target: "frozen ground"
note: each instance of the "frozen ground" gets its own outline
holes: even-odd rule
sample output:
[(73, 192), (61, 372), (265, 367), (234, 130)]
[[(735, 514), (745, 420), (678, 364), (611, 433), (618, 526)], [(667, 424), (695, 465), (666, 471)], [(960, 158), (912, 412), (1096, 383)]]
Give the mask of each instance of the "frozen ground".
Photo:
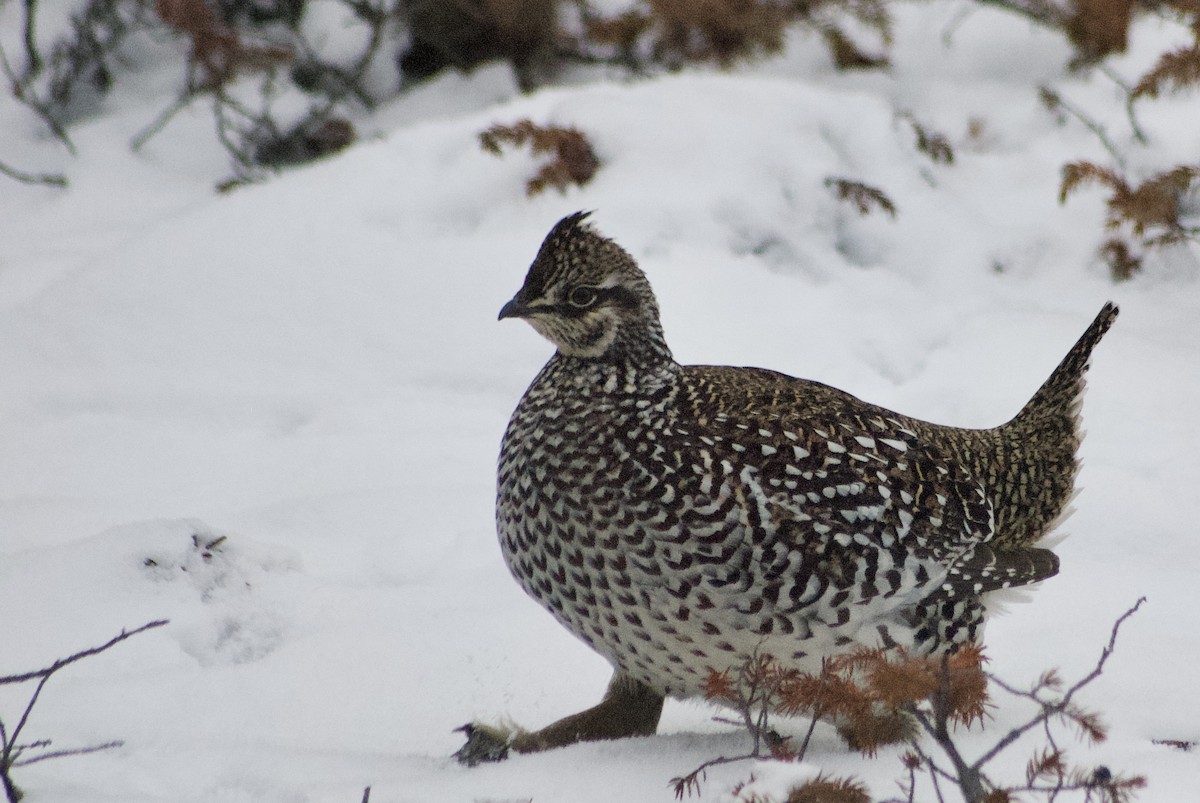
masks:
[[(988, 629), (993, 670), (1019, 684), (1056, 665), (1073, 679), (1091, 668), (1115, 618), (1143, 594), (1150, 602), (1125, 628), (1115, 657), (1083, 702), (1105, 711), (1113, 736), (1078, 759), (1149, 776), (1145, 801), (1194, 801), (1200, 756), (1152, 744), (1153, 739), (1200, 739), (1200, 617), (1195, 604), (1200, 558), (1192, 516), (1200, 474), (1195, 413), (1200, 407), (1200, 263), (1195, 247), (1165, 253), (1136, 281), (1114, 286), (1093, 254), (1102, 236), (1103, 195), (1093, 189), (1057, 205), (1058, 166), (1071, 159), (1107, 159), (1097, 139), (1079, 124), (1060, 125), (1037, 104), (1036, 84), (1049, 81), (1108, 121), (1121, 146), (1121, 109), (1106, 78), (1063, 78), (1066, 47), (1013, 18), (984, 10), (955, 22), (956, 7), (937, 2), (903, 10), (891, 74), (838, 76), (815, 38), (798, 34), (785, 57), (726, 75), (697, 70), (636, 83), (592, 80), (520, 97), (503, 68), (435, 80), (365, 122), (377, 134), (335, 159), (220, 197), (211, 191), (225, 168), (203, 107), (184, 114), (135, 158), (126, 143), (170, 98), (152, 79), (115, 96), (105, 113), (73, 130), (81, 156), (66, 158), (20, 107), (1, 107), (2, 159), (29, 168), (67, 172), (67, 191), (0, 183), (0, 676), (35, 668), (154, 618), (172, 623), (65, 670), (48, 684), (25, 733), (66, 748), (123, 739), (120, 749), (18, 769), (29, 802), (320, 803), (401, 801), (670, 801), (667, 782), (707, 758), (744, 749), (747, 737), (699, 704), (670, 703), (656, 738), (587, 745), (467, 771), (449, 760), (466, 720), (507, 716), (534, 727), (595, 702), (609, 670), (520, 592), (501, 563), (492, 523), (494, 461), (504, 422), (549, 349), (527, 326), (495, 320), (552, 222), (581, 207), (642, 261), (660, 297), (668, 337), (681, 361), (761, 365), (821, 380), (909, 414), (958, 425), (992, 426), (1016, 412), (1108, 298), (1121, 304), (1121, 319), (1097, 352), (1085, 412), (1083, 491), (1061, 548), (1064, 571)], [(530, 157), (481, 153), (475, 135), (487, 125), (525, 118), (580, 127), (591, 136), (605, 165), (586, 189), (525, 199)], [(901, 771), (894, 752), (866, 762), (822, 729), (808, 768), (739, 764), (710, 771), (702, 799), (723, 800), (753, 772), (768, 792), (815, 768), (860, 776), (885, 797)], [(1143, 121), (1156, 147), (1129, 152), (1149, 170), (1195, 160), (1195, 104), (1148, 104)], [(826, 176), (858, 177), (887, 191), (900, 215), (862, 218), (823, 188)], [(948, 135), (958, 152), (954, 166), (935, 165), (918, 152), (899, 108)], [(1136, 76), (1165, 33), (1143, 30), (1127, 68)], [(28, 689), (0, 688), (0, 716), (10, 724)], [(1021, 772), (1027, 752), (1000, 763), (997, 774)], [(203, 559), (192, 540), (227, 539)], [(1023, 712), (998, 709), (997, 729)]]

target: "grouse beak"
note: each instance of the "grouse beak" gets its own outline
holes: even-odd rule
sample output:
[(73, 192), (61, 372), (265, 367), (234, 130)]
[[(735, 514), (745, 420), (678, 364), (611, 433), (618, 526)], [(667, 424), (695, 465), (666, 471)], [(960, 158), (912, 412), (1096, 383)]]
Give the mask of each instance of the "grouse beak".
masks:
[(519, 302), (517, 297), (515, 297), (504, 305), (500, 311), (498, 316), (498, 320), (502, 320), (506, 318), (521, 318), (526, 317), (529, 312), (529, 308)]

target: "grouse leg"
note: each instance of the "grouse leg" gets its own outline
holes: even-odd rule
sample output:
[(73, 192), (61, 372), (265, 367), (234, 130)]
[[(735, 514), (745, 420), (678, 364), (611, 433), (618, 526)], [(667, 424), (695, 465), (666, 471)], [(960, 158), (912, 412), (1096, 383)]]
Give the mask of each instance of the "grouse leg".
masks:
[(470, 767), (481, 762), (504, 760), (510, 749), (520, 753), (538, 752), (581, 742), (654, 735), (659, 722), (665, 697), (641, 682), (618, 672), (613, 677), (601, 702), (583, 711), (563, 718), (535, 732), (516, 731), (512, 732), (478, 724), (472, 724), (462, 727), (467, 736), (467, 744), (454, 755), (456, 759)]

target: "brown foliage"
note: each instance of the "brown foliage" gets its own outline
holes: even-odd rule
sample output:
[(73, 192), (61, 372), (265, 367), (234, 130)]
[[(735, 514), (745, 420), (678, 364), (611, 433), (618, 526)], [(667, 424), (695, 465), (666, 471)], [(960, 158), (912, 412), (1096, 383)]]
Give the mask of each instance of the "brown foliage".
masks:
[[(970, 644), (944, 660), (927, 656), (913, 656), (902, 650), (861, 650), (824, 661), (819, 674), (805, 673), (784, 666), (768, 656), (755, 656), (735, 672), (712, 673), (706, 683), (706, 697), (735, 707), (752, 722), (765, 723), (765, 711), (836, 721), (851, 747), (871, 755), (882, 745), (908, 740), (916, 733), (907, 715), (908, 707), (945, 690), (948, 715), (953, 722), (969, 724), (984, 717), (988, 689), (982, 666), (985, 659), (980, 648)], [(802, 758), (808, 743), (800, 745), (797, 755)], [(771, 745), (774, 753), (786, 752)]]
[(853, 204), (864, 217), (874, 209), (878, 207), (894, 219), (898, 211), (890, 198), (881, 190), (859, 181), (837, 177), (830, 177), (825, 180), (825, 186), (833, 190), (838, 200), (845, 201)]
[(867, 789), (862, 783), (850, 778), (842, 778), (820, 776), (790, 790), (784, 803), (870, 803), (870, 797)]
[(885, 56), (874, 56), (864, 53), (839, 27), (829, 24), (822, 29), (822, 34), (829, 49), (835, 65), (839, 70), (870, 69), (876, 69), (888, 67), (891, 61)]
[[(760, 756), (759, 741), (765, 736), (774, 758), (802, 760), (813, 728), (798, 751), (786, 749), (786, 741), (765, 728), (769, 712), (811, 715), (814, 727), (818, 719), (827, 718), (878, 728), (871, 720), (884, 717), (907, 718), (913, 725), (904, 737), (909, 747), (901, 758), (908, 777), (899, 784), (902, 797), (889, 799), (886, 803), (917, 803), (919, 775), (927, 775), (940, 801), (944, 800), (939, 783), (952, 782), (969, 803), (1010, 803), (1029, 793), (1053, 801), (1063, 792), (1082, 792), (1091, 803), (1128, 803), (1145, 784), (1144, 777), (1119, 775), (1104, 767), (1080, 767), (1069, 762), (1053, 726), (1074, 727), (1087, 741), (1102, 741), (1107, 735), (1098, 715), (1079, 707), (1073, 697), (1101, 675), (1114, 650), (1119, 629), (1146, 601), (1142, 598), (1114, 622), (1109, 640), (1091, 672), (1068, 687), (1054, 669), (1044, 673), (1029, 688), (1018, 688), (983, 670), (985, 658), (979, 645), (963, 645), (953, 654), (936, 657), (911, 655), (902, 649), (865, 649), (824, 660), (819, 674), (801, 673), (758, 654), (740, 666), (708, 677), (708, 697), (736, 707), (756, 740), (754, 750), (747, 755), (709, 760), (688, 775), (672, 780), (677, 797), (699, 791), (700, 781), (707, 767)], [(969, 761), (960, 750), (955, 737), (956, 725), (969, 725), (984, 718), (989, 682), (1010, 697), (1034, 706), (1036, 713), (1004, 733), (981, 755)], [(984, 771), (997, 756), (1032, 732), (1044, 732), (1045, 744), (1028, 758), (1023, 780), (999, 785)], [(866, 790), (853, 782), (820, 777), (792, 790), (788, 803), (867, 801)], [(763, 798), (736, 789), (737, 799), (750, 803), (763, 803)], [(857, 747), (869, 754), (875, 747), (866, 743)], [(923, 744), (926, 737), (934, 742), (936, 751)]]
[(825, 40), (838, 69), (871, 69), (889, 66), (887, 57), (866, 54), (834, 21), (837, 15), (848, 15), (879, 34), (885, 46), (891, 43), (892, 20), (885, 0), (644, 0), (637, 6), (609, 19), (585, 16), (585, 39), (592, 43), (614, 47), (619, 54), (615, 60), (638, 69), (646, 66), (647, 57), (638, 54), (638, 44), (643, 41), (651, 62), (676, 69), (689, 62), (715, 62), (726, 68), (738, 61), (781, 52), (789, 24), (800, 23), (818, 31)]
[[(916, 146), (919, 151), (926, 154), (933, 162), (950, 165), (954, 162), (954, 151), (948, 139), (942, 134), (926, 127), (919, 122), (909, 113), (901, 113), (900, 117), (907, 120), (911, 126), (916, 137)], [(969, 125), (969, 135), (981, 122), (973, 119)]]
[(553, 0), (403, 0), (399, 3), (412, 40), (400, 63), (403, 74), (410, 79), (424, 78), (447, 66), (467, 71), (486, 61), (502, 59), (512, 62), (527, 89), (534, 83), (534, 75), (550, 55), (557, 32), (557, 3)]
[(1106, 224), (1112, 230), (1127, 225), (1134, 235), (1149, 245), (1161, 245), (1178, 242), (1197, 235), (1197, 230), (1184, 226), (1180, 219), (1180, 199), (1200, 177), (1200, 167), (1180, 166), (1150, 177), (1137, 186), (1132, 185), (1116, 171), (1087, 161), (1064, 164), (1060, 192), (1060, 202), (1064, 202), (1073, 191), (1086, 184), (1099, 184), (1110, 191)]
[(653, 21), (647, 12), (637, 9), (629, 9), (613, 18), (589, 18), (585, 21), (586, 37), (591, 41), (601, 44), (614, 46), (622, 52), (631, 52), (639, 39), (651, 28)]
[(1193, 45), (1162, 54), (1154, 68), (1140, 79), (1132, 94), (1133, 99), (1144, 97), (1156, 98), (1165, 91), (1177, 92), (1200, 85), (1200, 44)]
[(294, 54), (288, 49), (270, 45), (246, 45), (235, 29), (229, 26), (216, 10), (204, 0), (156, 0), (156, 12), (162, 21), (190, 38), (192, 47), (190, 61), (193, 67), (199, 66), (203, 72), (200, 83), (203, 88), (215, 88), (223, 85), (241, 69), (267, 69), (292, 60)]
[(312, 125), (301, 125), (285, 133), (267, 137), (255, 144), (253, 155), (255, 163), (265, 166), (276, 167), (304, 163), (339, 152), (350, 146), (356, 139), (356, 132), (352, 123), (343, 117), (331, 117)]
[(1136, 0), (1071, 0), (1069, 12), (1063, 22), (1063, 27), (1069, 39), (1078, 51), (1080, 60), (1089, 62), (1099, 60), (1112, 53), (1124, 52), (1127, 46), (1128, 32)]
[(656, 32), (654, 47), (656, 58), (666, 61), (715, 61), (726, 67), (736, 60), (764, 54), (778, 53), (782, 48), (789, 15), (785, 5), (771, 0), (647, 0), (650, 18), (654, 21)]
[(503, 154), (503, 145), (518, 147), (529, 146), (534, 155), (548, 154), (552, 156), (526, 184), (527, 195), (533, 196), (551, 186), (563, 192), (570, 184), (582, 185), (589, 181), (601, 164), (586, 135), (574, 128), (544, 127), (525, 119), (511, 125), (496, 124), (480, 134), (480, 144), (483, 149), (498, 156)]

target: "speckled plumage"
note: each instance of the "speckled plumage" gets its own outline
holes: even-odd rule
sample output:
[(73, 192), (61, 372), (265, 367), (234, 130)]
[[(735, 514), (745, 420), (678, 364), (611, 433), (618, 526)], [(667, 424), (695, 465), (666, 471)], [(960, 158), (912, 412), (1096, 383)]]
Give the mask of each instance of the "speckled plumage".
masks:
[(651, 286), (628, 254), (590, 228), (579, 213), (565, 218), (549, 233), (520, 291), (500, 315), (526, 319), (559, 348), (518, 404), (504, 437), (498, 471), (497, 525), (504, 558), (520, 585), (568, 629), (610, 661), (619, 676), (632, 678), (660, 695), (699, 696), (707, 674), (739, 664), (753, 653), (770, 654), (793, 666), (815, 671), (823, 657), (858, 646), (902, 645), (919, 652), (943, 651), (979, 637), (987, 593), (1039, 581), (1058, 572), (1057, 557), (1037, 544), (1065, 511), (1077, 473), (1078, 410), (1089, 353), (1117, 314), (1109, 304), (1021, 413), (998, 429), (972, 430), (940, 426), (891, 412), (825, 385), (761, 369), (678, 365), (665, 343)]

